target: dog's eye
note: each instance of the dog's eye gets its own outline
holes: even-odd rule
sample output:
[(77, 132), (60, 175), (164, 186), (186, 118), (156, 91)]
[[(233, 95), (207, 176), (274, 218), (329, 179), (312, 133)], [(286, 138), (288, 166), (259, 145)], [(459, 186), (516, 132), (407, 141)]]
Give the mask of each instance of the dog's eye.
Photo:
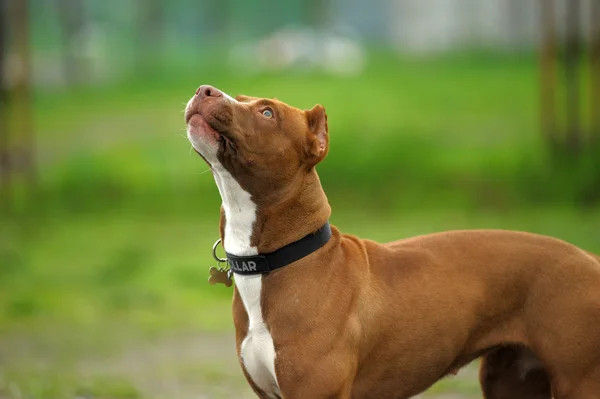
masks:
[(269, 109), (265, 109), (261, 112), (263, 116), (270, 119), (271, 118), (273, 118), (273, 111)]

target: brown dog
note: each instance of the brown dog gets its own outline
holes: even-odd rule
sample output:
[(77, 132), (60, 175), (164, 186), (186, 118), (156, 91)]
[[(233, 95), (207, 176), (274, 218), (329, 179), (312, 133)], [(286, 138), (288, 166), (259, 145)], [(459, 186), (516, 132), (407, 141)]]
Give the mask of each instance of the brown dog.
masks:
[[(481, 382), (486, 398), (551, 398), (550, 389), (556, 399), (600, 399), (600, 258), (558, 239), (520, 232), (487, 230), (445, 232), (381, 244), (340, 233), (335, 227), (329, 228), (330, 207), (314, 167), (328, 152), (328, 130), (325, 109), (319, 105), (305, 112), (275, 100), (240, 96), (235, 99), (210, 86), (201, 86), (186, 107), (185, 115), (190, 143), (210, 166), (222, 198), (221, 235), (232, 269), (236, 272), (233, 311), (239, 359), (247, 379), (259, 398), (408, 398), (430, 387), (434, 382), (482, 355)], [(297, 256), (281, 260), (283, 252)]]

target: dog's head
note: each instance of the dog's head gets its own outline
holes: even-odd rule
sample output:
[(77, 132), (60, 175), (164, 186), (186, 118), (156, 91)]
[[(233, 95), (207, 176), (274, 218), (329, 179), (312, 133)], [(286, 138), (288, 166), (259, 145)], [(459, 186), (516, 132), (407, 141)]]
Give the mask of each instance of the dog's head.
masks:
[(327, 118), (324, 107), (318, 104), (310, 110), (303, 110), (295, 108), (275, 99), (258, 98), (238, 95), (235, 99), (212, 86), (204, 85), (199, 87), (186, 106), (185, 115), (188, 137), (194, 148), (210, 166), (214, 173), (224, 169), (255, 199), (261, 199), (277, 193), (288, 186), (300, 175), (308, 172), (327, 155), (328, 148), (328, 135)]

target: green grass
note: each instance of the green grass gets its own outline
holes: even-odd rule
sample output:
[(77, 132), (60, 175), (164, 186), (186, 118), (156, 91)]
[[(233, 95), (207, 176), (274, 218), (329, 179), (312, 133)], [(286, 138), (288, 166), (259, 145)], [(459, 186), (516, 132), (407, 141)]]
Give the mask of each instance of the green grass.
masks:
[[(570, 166), (560, 161), (558, 169), (548, 167), (548, 159), (538, 127), (538, 81), (536, 60), (529, 56), (507, 57), (477, 55), (427, 60), (408, 60), (385, 54), (374, 54), (364, 74), (353, 78), (327, 76), (319, 73), (295, 73), (245, 76), (212, 66), (200, 66), (194, 71), (166, 71), (160, 76), (144, 76), (117, 86), (56, 93), (39, 92), (36, 96), (35, 124), (38, 130), (38, 156), (43, 166), (42, 185), (51, 209), (84, 210), (124, 203), (147, 206), (179, 208), (195, 204), (189, 199), (201, 196), (212, 182), (193, 177), (206, 169), (190, 151), (185, 136), (182, 109), (199, 84), (210, 83), (232, 94), (244, 93), (258, 96), (275, 97), (301, 108), (310, 108), (316, 103), (324, 104), (328, 112), (332, 151), (320, 169), (323, 182), (329, 186), (331, 194), (351, 195), (367, 207), (373, 199), (371, 192), (385, 189), (385, 196), (378, 196), (378, 207), (395, 208), (400, 204), (438, 207), (440, 196), (453, 205), (493, 208), (520, 205), (577, 203), (593, 185), (600, 167), (593, 152), (581, 161)], [(218, 205), (218, 198), (209, 195), (206, 204)]]
[[(33, 195), (22, 194), (12, 215), (0, 214), (0, 397), (47, 399), (81, 396), (98, 398), (179, 397), (247, 397), (248, 392), (234, 355), (230, 304), (232, 289), (207, 285), (211, 246), (218, 235), (219, 196), (210, 173), (185, 140), (182, 108), (199, 83), (210, 83), (228, 92), (274, 97), (306, 109), (318, 102), (327, 107), (331, 139), (330, 155), (318, 168), (334, 211), (332, 221), (345, 232), (382, 242), (441, 230), (471, 228), (507, 228), (553, 235), (600, 254), (600, 207), (575, 207), (572, 200), (582, 168), (561, 168), (560, 179), (552, 179), (542, 169), (544, 157), (537, 131), (536, 63), (531, 57), (464, 56), (415, 61), (378, 53), (373, 57), (365, 74), (356, 78), (339, 78), (316, 74), (293, 73), (282, 75), (240, 76), (209, 65), (196, 70), (141, 77), (113, 87), (36, 94), (34, 120), (37, 129), (40, 189)], [(430, 391), (477, 393), (476, 380), (471, 377), (445, 380)]]
[[(230, 329), (229, 301), (231, 290), (221, 286), (212, 287), (207, 284), (208, 268), (214, 264), (210, 250), (218, 235), (218, 208), (211, 217), (194, 213), (151, 216), (131, 213), (125, 215), (120, 213), (50, 219), (2, 229), (2, 267), (0, 271), (0, 324), (5, 329), (13, 322), (49, 322), (93, 328), (107, 317), (144, 327), (151, 331), (180, 327), (217, 331)], [(469, 228), (500, 228), (531, 231), (559, 237), (592, 251), (600, 252), (600, 239), (597, 229), (600, 224), (600, 211), (582, 213), (559, 209), (517, 210), (506, 212), (478, 212), (455, 210), (407, 210), (389, 214), (349, 209), (332, 201), (334, 211), (332, 221), (345, 232), (380, 241), (388, 241), (443, 230)]]
[[(10, 231), (21, 233), (10, 237), (12, 250), (4, 253), (2, 259), (12, 259), (12, 267), (4, 263), (0, 284), (1, 324), (0, 354), (4, 354), (0, 377), (17, 384), (27, 397), (47, 399), (59, 396), (51, 392), (77, 392), (104, 381), (113, 398), (150, 397), (147, 379), (169, 377), (186, 380), (193, 369), (206, 384), (198, 387), (190, 382), (181, 384), (199, 392), (221, 392), (219, 386), (245, 388), (241, 375), (237, 374), (232, 340), (227, 344), (225, 355), (203, 358), (202, 351), (193, 359), (144, 364), (145, 353), (166, 345), (167, 351), (180, 340), (170, 336), (184, 333), (196, 338), (184, 345), (186, 349), (206, 339), (208, 332), (230, 334), (232, 327), (230, 308), (231, 288), (208, 286), (207, 281), (211, 246), (217, 234), (217, 211), (212, 217), (191, 213), (151, 216), (131, 213), (52, 219), (26, 227), (36, 230), (25, 234), (23, 225)], [(404, 211), (389, 215), (368, 211), (350, 210), (341, 206), (332, 219), (343, 231), (382, 241), (453, 228), (507, 228), (538, 232), (560, 237), (593, 251), (600, 252), (600, 236), (596, 233), (600, 222), (600, 212), (586, 213), (552, 209), (487, 212), (424, 210)], [(78, 374), (81, 363), (97, 364), (102, 358), (106, 364), (119, 364), (120, 353), (134, 343), (140, 345), (150, 343), (130, 354), (139, 370), (123, 376), (101, 368)], [(432, 392), (474, 392), (476, 381), (471, 377), (467, 379), (449, 379), (436, 386)], [(39, 366), (40, 360), (53, 364), (51, 372)], [(163, 344), (150, 344), (157, 339)]]
[[(35, 123), (39, 131), (38, 154), (45, 167), (41, 180), (54, 209), (62, 204), (67, 209), (100, 206), (109, 202), (151, 203), (178, 208), (186, 198), (199, 195), (209, 186), (193, 176), (205, 169), (195, 156), (186, 156), (190, 147), (185, 139), (182, 108), (199, 83), (211, 83), (232, 94), (241, 93), (278, 98), (298, 107), (309, 108), (318, 102), (326, 106), (329, 118), (332, 151), (320, 170), (323, 181), (332, 191), (350, 193), (363, 200), (371, 198), (366, 193), (386, 187), (382, 205), (393, 209), (398, 202), (435, 205), (439, 202), (426, 195), (434, 191), (463, 205), (494, 206), (531, 200), (529, 181), (542, 166), (544, 156), (537, 131), (537, 112), (536, 63), (530, 58), (493, 58), (478, 57), (423, 61), (409, 61), (386, 55), (375, 55), (363, 76), (353, 78), (297, 73), (277, 75), (241, 76), (210, 67), (199, 68), (195, 73), (167, 74), (150, 82), (135, 80), (117, 87), (92, 89), (63, 93), (41, 93), (37, 94)], [(562, 198), (560, 194), (539, 200), (547, 202)], [(168, 201), (154, 198), (169, 194)], [(219, 202), (211, 196), (211, 205)]]

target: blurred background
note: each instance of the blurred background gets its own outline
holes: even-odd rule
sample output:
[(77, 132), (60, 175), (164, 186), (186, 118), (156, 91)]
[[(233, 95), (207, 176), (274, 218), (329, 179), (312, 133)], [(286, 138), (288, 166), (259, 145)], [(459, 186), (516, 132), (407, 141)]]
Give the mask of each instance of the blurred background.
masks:
[[(230, 309), (232, 289), (207, 285), (211, 245), (218, 237), (219, 196), (207, 167), (191, 150), (186, 138), (182, 109), (200, 84), (212, 84), (231, 94), (273, 97), (304, 109), (322, 103), (328, 113), (332, 150), (318, 169), (333, 208), (332, 222), (344, 231), (383, 242), (441, 230), (469, 228), (506, 228), (553, 235), (600, 254), (600, 0), (318, 0), (256, 1), (233, 0), (0, 0), (0, 398), (252, 398), (235, 358)], [(480, 397), (473, 366), (433, 387), (426, 395), (449, 398)]]

